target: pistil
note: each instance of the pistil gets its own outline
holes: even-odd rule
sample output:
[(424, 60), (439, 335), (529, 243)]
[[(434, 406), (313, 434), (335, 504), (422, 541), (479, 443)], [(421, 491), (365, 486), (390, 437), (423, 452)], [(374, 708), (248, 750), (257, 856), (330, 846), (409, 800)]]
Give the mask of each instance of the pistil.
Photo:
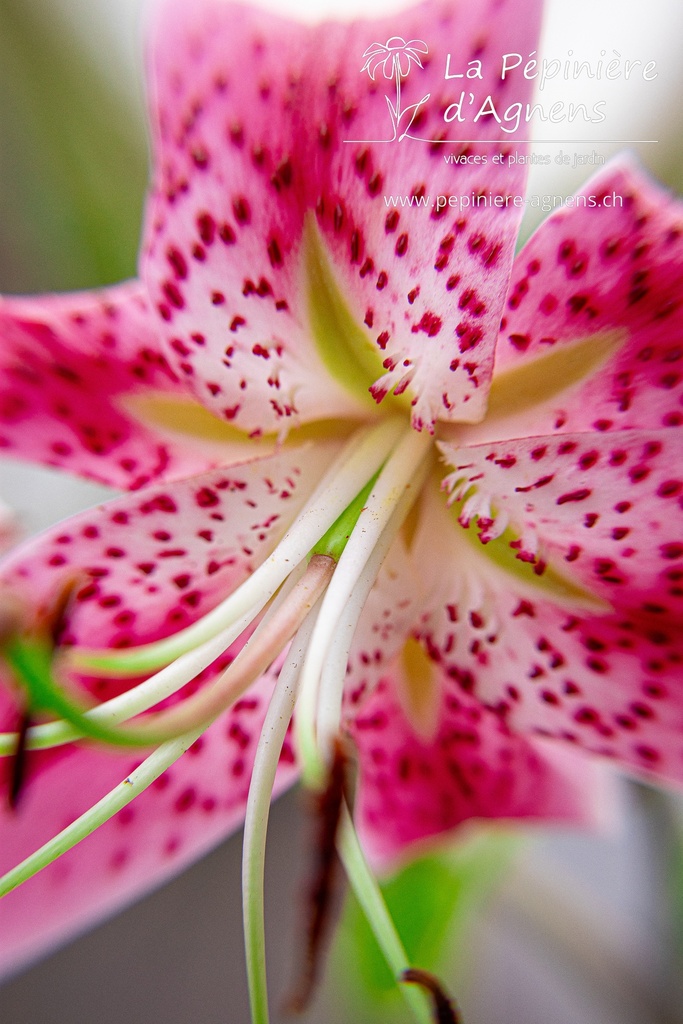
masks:
[[(432, 438), (408, 428), (382, 470), (359, 516), (357, 525), (346, 543), (333, 579), (325, 595), (302, 672), (301, 689), (296, 723), (298, 748), (305, 782), (315, 788), (324, 785), (329, 759), (329, 749), (324, 749), (322, 737), (317, 735), (316, 722), (321, 676), (346, 607), (351, 602), (374, 550), (379, 547), (384, 554), (390, 545), (381, 543), (382, 536), (395, 514), (393, 530), (397, 529), (417, 497), (431, 464)], [(335, 682), (327, 687), (335, 692), (329, 703), (333, 708), (332, 727), (326, 730), (325, 744), (337, 732), (341, 711), (340, 691), (343, 686), (346, 665), (340, 657), (335, 669)], [(374, 575), (364, 583), (373, 585)]]

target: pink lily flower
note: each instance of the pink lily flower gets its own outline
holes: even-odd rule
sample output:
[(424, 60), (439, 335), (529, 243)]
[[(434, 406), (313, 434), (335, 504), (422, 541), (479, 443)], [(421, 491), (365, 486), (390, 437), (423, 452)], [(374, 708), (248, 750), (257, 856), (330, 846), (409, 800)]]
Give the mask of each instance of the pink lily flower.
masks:
[[(447, 50), (455, 67), (486, 51), (494, 90), (496, 54), (535, 46), (540, 4), (534, 0), (456, 5), (428, 3), (388, 20), (308, 28), (216, 0), (167, 0), (155, 21), (150, 58), (154, 172), (138, 281), (97, 294), (5, 299), (0, 304), (0, 443), (6, 452), (78, 473), (132, 492), (71, 519), (24, 545), (3, 564), (1, 581), (38, 619), (65, 583), (77, 582), (54, 663), (66, 690), (89, 694), (100, 706), (89, 719), (115, 731), (124, 722), (174, 724), (175, 732), (147, 759), (94, 743), (76, 744), (69, 724), (34, 725), (27, 735), (28, 780), (16, 811), (1, 811), (0, 870), (8, 872), (63, 830), (67, 847), (82, 815), (103, 827), (0, 901), (1, 965), (9, 971), (179, 871), (242, 822), (253, 774), (247, 834), (258, 863), (258, 810), (296, 777), (298, 763), (318, 783), (340, 732), (352, 739), (361, 772), (355, 816), (362, 847), (374, 866), (390, 864), (473, 817), (593, 821), (602, 806), (597, 756), (653, 778), (681, 780), (681, 459), (683, 220), (682, 207), (624, 159), (604, 170), (582, 190), (586, 200), (552, 215), (512, 263), (521, 206), (387, 206), (385, 195), (521, 195), (525, 169), (498, 164), (449, 166), (442, 160), (443, 110), (460, 90), (442, 77)], [(374, 39), (393, 37), (427, 40), (431, 58), (403, 84), (407, 99), (431, 92), (420, 132), (434, 143), (394, 147), (343, 141), (374, 136), (384, 108), (374, 104), (357, 61)], [(336, 564), (279, 634), (279, 609), (245, 648), (251, 624), (281, 585), (300, 595), (295, 570), (359, 494), (361, 498)], [(1, 752), (12, 752), (23, 705), (14, 679), (0, 693)], [(288, 721), (299, 678), (297, 736), (285, 731), (279, 766), (264, 753), (278, 721)], [(236, 686), (225, 669), (260, 643), (268, 658)], [(272, 713), (266, 707), (282, 667)]]

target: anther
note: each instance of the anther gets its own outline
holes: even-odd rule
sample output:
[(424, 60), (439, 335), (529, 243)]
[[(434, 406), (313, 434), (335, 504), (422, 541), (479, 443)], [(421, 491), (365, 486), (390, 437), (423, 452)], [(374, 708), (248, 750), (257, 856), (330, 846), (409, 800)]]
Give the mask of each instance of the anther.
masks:
[(435, 1024), (461, 1024), (461, 1017), (446, 993), (440, 982), (433, 974), (418, 968), (409, 968), (402, 973), (400, 980), (405, 983), (419, 985), (427, 991), (432, 999)]
[(26, 768), (27, 752), (26, 743), (28, 731), (32, 723), (32, 716), (28, 710), (21, 715), (19, 727), (17, 731), (16, 747), (10, 763), (10, 782), (7, 797), (8, 805), (12, 810), (16, 810), (21, 796), (24, 790), (24, 785), (26, 778)]
[(64, 581), (60, 588), (52, 598), (51, 603), (40, 623), (41, 630), (45, 632), (54, 648), (59, 647), (67, 627), (69, 614), (71, 612), (76, 591), (83, 581), (73, 576)]
[(330, 930), (331, 914), (336, 889), (339, 863), (336, 851), (336, 842), (345, 791), (347, 760), (341, 741), (337, 740), (334, 745), (332, 760), (325, 789), (315, 796), (315, 811), (318, 829), (316, 840), (316, 863), (308, 898), (308, 920), (304, 958), (294, 994), (287, 1003), (290, 1012), (301, 1013), (308, 1007), (320, 972), (320, 964)]

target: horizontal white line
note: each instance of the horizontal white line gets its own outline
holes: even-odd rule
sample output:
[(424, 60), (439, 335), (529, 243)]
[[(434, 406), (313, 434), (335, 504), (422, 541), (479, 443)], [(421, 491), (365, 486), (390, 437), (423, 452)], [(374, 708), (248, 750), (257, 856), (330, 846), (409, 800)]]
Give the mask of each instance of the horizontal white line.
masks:
[[(529, 140), (513, 138), (489, 139), (424, 139), (407, 136), (414, 141), (424, 142), (430, 144), (493, 144), (512, 143), (538, 146), (554, 144), (608, 145), (613, 144), (625, 145), (644, 144), (656, 144), (660, 140), (595, 140), (568, 139), (552, 140)], [(398, 140), (343, 139), (345, 143), (383, 143), (387, 144)]]

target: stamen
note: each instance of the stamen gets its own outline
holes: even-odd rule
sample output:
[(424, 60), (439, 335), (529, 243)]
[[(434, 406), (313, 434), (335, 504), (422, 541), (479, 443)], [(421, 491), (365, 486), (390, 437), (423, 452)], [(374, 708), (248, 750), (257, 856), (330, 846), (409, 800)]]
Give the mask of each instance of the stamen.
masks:
[(301, 972), (293, 995), (286, 1005), (293, 1012), (302, 1014), (308, 1007), (318, 978), (321, 958), (329, 931), (331, 906), (335, 888), (337, 860), (336, 841), (341, 815), (344, 793), (347, 760), (341, 742), (337, 739), (325, 789), (316, 795), (316, 816), (319, 827), (316, 847), (317, 863), (309, 898), (310, 915)]
[(245, 946), (252, 1024), (268, 1024), (268, 1010), (265, 953), (264, 897), (264, 875), (266, 838), (273, 788), (282, 747), (295, 705), (299, 672), (315, 622), (315, 608), (297, 632), (291, 646), (287, 660), (280, 673), (265, 718), (255, 755), (246, 810), (243, 847), (242, 886)]
[[(69, 724), (85, 737), (115, 746), (150, 746), (152, 741), (141, 741), (138, 732), (115, 727), (111, 728), (99, 724), (86, 717), (86, 708), (59, 686), (53, 677), (53, 647), (42, 637), (36, 637), (31, 641), (21, 637), (15, 637), (5, 645), (2, 654), (17, 683), (26, 693), (28, 704), (35, 712), (48, 712), (59, 715), (64, 722)], [(162, 742), (171, 737), (159, 735), (156, 742)]]
[(389, 419), (354, 436), (344, 449), (312, 497), (270, 556), (225, 600), (196, 623), (161, 641), (120, 651), (90, 651), (75, 648), (70, 654), (72, 665), (80, 670), (115, 676), (136, 675), (157, 669), (211, 638), (250, 608), (262, 609), (293, 568), (305, 558), (319, 539), (349, 505), (383, 462), (395, 444), (402, 426), (399, 419)]
[[(368, 596), (373, 587), (385, 558), (417, 496), (415, 489), (405, 491), (392, 514), (357, 581), (337, 624), (321, 674), (318, 692), (316, 730), (318, 748), (323, 751), (329, 748), (338, 732), (341, 719), (344, 687), (350, 650), (358, 623)], [(421, 484), (422, 476), (417, 474), (418, 491)], [(425, 474), (429, 468), (425, 464)]]
[(327, 556), (314, 554), (305, 573), (264, 629), (253, 635), (235, 660), (214, 683), (170, 709), (155, 713), (137, 727), (130, 726), (129, 731), (134, 729), (142, 738), (175, 735), (199, 726), (206, 728), (210, 722), (242, 695), (245, 691), (265, 670), (291, 639), (331, 580), (335, 569), (335, 561)]
[(439, 980), (432, 973), (416, 968), (410, 968), (402, 973), (400, 980), (405, 983), (419, 985), (429, 992), (433, 1002), (434, 1016), (434, 1024), (460, 1024), (461, 1019), (451, 1000), (447, 996)]
[(0, 897), (4, 896), (74, 847), (138, 796), (186, 752), (199, 737), (205, 729), (197, 729), (158, 748), (120, 784), (61, 832), (0, 878)]
[[(158, 712), (126, 728), (102, 726), (69, 698), (53, 681), (50, 654), (15, 640), (5, 648), (5, 655), (18, 678), (27, 688), (34, 706), (58, 713), (81, 735), (110, 744), (122, 746), (152, 746), (176, 737), (197, 726), (206, 726), (223, 710), (233, 703), (269, 665), (290, 639), (331, 578), (336, 563), (326, 556), (313, 556), (305, 573), (279, 607), (277, 613), (253, 635), (235, 660), (214, 683), (172, 708)], [(49, 723), (57, 728), (61, 723)]]
[[(316, 563), (309, 579), (303, 587), (305, 577), (298, 582), (299, 593), (295, 602), (291, 600), (293, 593), (278, 611), (284, 611), (281, 626), (289, 616), (290, 622), (283, 632), (290, 632), (285, 638), (278, 627), (278, 645), (274, 653), (265, 643), (252, 644), (259, 633), (261, 638), (270, 636), (273, 626), (272, 619), (266, 631), (259, 628), (218, 682), (221, 695), (216, 699), (213, 687), (212, 694), (200, 692), (196, 698), (205, 698), (201, 708), (201, 725), (159, 746), (127, 779), (55, 837), (49, 841), (0, 879), (0, 896), (4, 895), (65, 853), (111, 817), (142, 792), (172, 764), (181, 757), (219, 714), (238, 697), (254, 678), (260, 674), (287, 641), (318, 598), (334, 569), (334, 561), (323, 556), (315, 556)], [(182, 707), (169, 709), (168, 715), (174, 715), (173, 727), (176, 727), (176, 712), (183, 711)], [(230, 688), (238, 676), (241, 684), (234, 693)]]
[(303, 764), (304, 780), (316, 789), (325, 784), (328, 751), (321, 750), (316, 737), (315, 722), (319, 680), (340, 618), (357, 585), (365, 566), (395, 510), (407, 493), (412, 496), (405, 513), (417, 497), (422, 483), (429, 469), (432, 446), (431, 437), (408, 428), (381, 472), (339, 561), (338, 568), (328, 589), (316, 625), (302, 674), (299, 708), (296, 721), (298, 748)]

